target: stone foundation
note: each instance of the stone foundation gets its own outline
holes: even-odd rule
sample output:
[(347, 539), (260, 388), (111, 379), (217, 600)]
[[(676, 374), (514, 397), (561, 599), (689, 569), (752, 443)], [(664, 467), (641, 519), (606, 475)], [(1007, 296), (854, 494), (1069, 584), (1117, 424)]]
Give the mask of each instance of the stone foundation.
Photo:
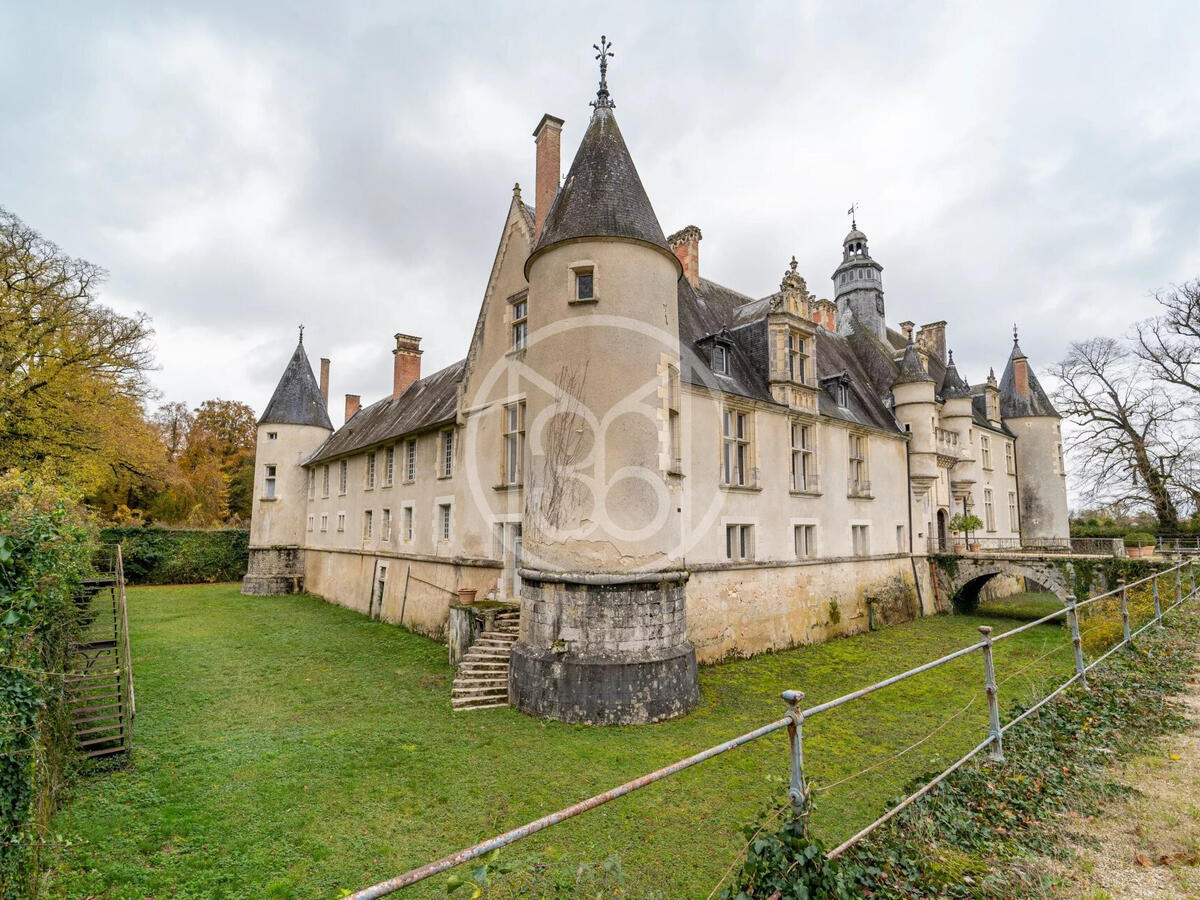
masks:
[(251, 547), (249, 551), (248, 570), (242, 581), (242, 595), (261, 596), (301, 593), (304, 589), (304, 558), (301, 549), (295, 546), (273, 546), (269, 547)]
[(523, 571), (521, 635), (512, 652), (509, 677), (510, 702), (529, 714), (568, 722), (596, 724), (642, 724), (682, 715), (699, 703), (695, 650), (686, 638), (685, 575), (666, 581), (613, 584), (587, 584), (557, 576)]

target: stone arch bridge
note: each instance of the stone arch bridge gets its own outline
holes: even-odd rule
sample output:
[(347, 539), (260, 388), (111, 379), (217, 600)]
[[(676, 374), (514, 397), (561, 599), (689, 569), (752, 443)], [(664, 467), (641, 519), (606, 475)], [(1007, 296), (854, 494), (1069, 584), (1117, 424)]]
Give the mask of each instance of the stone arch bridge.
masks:
[[(1054, 594), (1062, 601), (1074, 590), (1073, 560), (1084, 559), (1094, 562), (1105, 562), (1113, 557), (1072, 554), (1012, 554), (976, 553), (955, 555), (950, 563), (944, 558), (930, 558), (931, 570), (939, 605), (962, 612), (973, 612), (978, 606), (981, 589), (996, 576), (1022, 576), (1031, 588), (1035, 586)], [(1093, 570), (1092, 592), (1099, 593), (1108, 590), (1106, 567), (1097, 565)]]

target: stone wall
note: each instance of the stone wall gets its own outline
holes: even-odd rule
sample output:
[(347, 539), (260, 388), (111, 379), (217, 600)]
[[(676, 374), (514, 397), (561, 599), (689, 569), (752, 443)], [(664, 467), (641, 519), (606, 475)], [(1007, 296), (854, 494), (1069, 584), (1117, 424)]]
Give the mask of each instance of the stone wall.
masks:
[(261, 596), (299, 593), (304, 590), (304, 562), (303, 551), (298, 546), (268, 546), (264, 547), (252, 547), (249, 552), (247, 573), (242, 582), (242, 593), (246, 595)]
[(701, 663), (712, 663), (731, 656), (746, 657), (868, 630), (867, 596), (876, 600), (876, 624), (904, 621), (922, 614), (910, 558), (903, 555), (882, 557), (827, 560), (817, 562), (716, 568), (692, 572), (687, 591), (688, 636)]

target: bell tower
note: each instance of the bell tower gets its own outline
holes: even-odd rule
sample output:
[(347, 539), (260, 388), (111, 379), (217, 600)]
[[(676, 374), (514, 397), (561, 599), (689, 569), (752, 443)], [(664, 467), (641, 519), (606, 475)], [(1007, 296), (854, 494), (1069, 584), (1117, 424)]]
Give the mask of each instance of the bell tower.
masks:
[(837, 331), (842, 334), (849, 333), (851, 320), (856, 318), (860, 325), (886, 344), (886, 326), (882, 275), (882, 266), (870, 257), (866, 235), (856, 227), (853, 205), (850, 210), (852, 228), (843, 240), (843, 260), (833, 274), (837, 312)]

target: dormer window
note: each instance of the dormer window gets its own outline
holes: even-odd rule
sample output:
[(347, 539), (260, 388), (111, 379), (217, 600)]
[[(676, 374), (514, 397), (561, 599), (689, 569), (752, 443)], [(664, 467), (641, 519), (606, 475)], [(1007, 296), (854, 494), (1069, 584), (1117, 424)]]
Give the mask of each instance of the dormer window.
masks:
[(712, 352), (712, 368), (715, 373), (725, 375), (729, 374), (729, 366), (728, 351), (726, 347), (719, 344), (714, 344)]
[(850, 392), (848, 382), (844, 381), (839, 381), (836, 386), (836, 393), (835, 393), (837, 405), (842, 408), (848, 408), (850, 401)]

